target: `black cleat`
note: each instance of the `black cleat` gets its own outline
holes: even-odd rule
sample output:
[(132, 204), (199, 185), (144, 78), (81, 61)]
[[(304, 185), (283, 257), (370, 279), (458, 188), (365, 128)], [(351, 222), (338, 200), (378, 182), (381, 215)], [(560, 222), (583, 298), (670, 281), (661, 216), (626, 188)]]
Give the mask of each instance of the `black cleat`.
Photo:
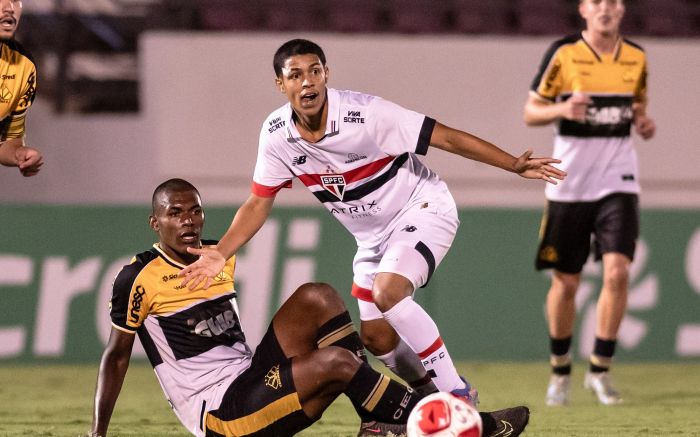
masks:
[(406, 437), (406, 424), (393, 424), (374, 421), (361, 423), (360, 429), (357, 437)]
[(526, 406), (520, 406), (489, 412), (479, 412), (482, 419), (483, 425), (482, 437), (514, 437), (520, 435), (528, 424), (530, 411)]

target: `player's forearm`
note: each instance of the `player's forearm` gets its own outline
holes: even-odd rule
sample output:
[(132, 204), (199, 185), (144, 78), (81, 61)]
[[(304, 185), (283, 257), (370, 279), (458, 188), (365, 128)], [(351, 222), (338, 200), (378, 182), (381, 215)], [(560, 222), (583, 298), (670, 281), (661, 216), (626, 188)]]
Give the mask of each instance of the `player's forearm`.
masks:
[(563, 118), (563, 103), (548, 103), (528, 101), (524, 108), (524, 113), (523, 117), (525, 122), (528, 126), (539, 126), (546, 125)]
[(269, 201), (251, 196), (239, 209), (236, 213), (230, 226), (217, 245), (217, 249), (226, 260), (232, 256), (257, 233), (264, 223), (269, 215), (272, 204), (272, 200)]
[(516, 158), (493, 144), (480, 138), (468, 133), (438, 124), (431, 140), (431, 145), (466, 158), (484, 163), (513, 172)]
[(91, 436), (106, 436), (109, 423), (127, 371), (129, 363), (129, 355), (125, 356), (106, 351), (101, 362), (100, 367), (95, 394), (94, 406)]
[(0, 164), (7, 166), (17, 166), (18, 164), (16, 153), (17, 149), (23, 146), (23, 139), (10, 139), (0, 143)]

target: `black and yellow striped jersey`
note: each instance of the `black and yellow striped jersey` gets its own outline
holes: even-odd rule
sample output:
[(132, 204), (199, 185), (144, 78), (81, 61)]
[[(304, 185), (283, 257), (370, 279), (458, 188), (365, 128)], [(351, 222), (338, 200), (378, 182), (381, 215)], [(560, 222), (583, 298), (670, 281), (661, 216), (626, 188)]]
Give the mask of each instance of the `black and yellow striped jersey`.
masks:
[(634, 119), (633, 102), (647, 102), (647, 65), (645, 52), (640, 46), (626, 39), (620, 38), (613, 53), (597, 53), (586, 41), (580, 33), (556, 41), (548, 48), (529, 90), (539, 98), (554, 102), (565, 101), (576, 93), (586, 94), (592, 101), (587, 110), (586, 121), (582, 123), (562, 118), (558, 121), (553, 156), (562, 160), (561, 168), (568, 173), (567, 179), (558, 185), (547, 184), (546, 193), (549, 200), (568, 201), (591, 201), (599, 199), (612, 192), (639, 192), (637, 158), (630, 139), (631, 127)]
[(34, 60), (27, 50), (15, 40), (0, 42), (0, 142), (12, 138), (20, 138), (24, 136), (26, 111), (31, 105), (35, 97), (37, 81), (37, 74)]
[(202, 435), (201, 422), (203, 404), (208, 409), (217, 408), (224, 391), (237, 376), (249, 367), (252, 353), (246, 342), (240, 323), (233, 278), (235, 261), (233, 257), (227, 261), (224, 268), (207, 290), (200, 286), (193, 291), (181, 285), (182, 279), (177, 275), (185, 266), (170, 258), (156, 243), (153, 248), (134, 257), (129, 265), (125, 266), (115, 278), (110, 306), (111, 321), (115, 328), (128, 333), (137, 333), (165, 393), (179, 419), (194, 435)]
[(574, 93), (584, 93), (594, 101), (588, 110), (586, 123), (578, 123), (563, 119), (559, 125), (559, 134), (586, 137), (629, 136), (632, 118), (632, 102), (646, 100), (646, 64), (645, 53), (639, 45), (624, 39), (620, 39), (614, 52), (609, 54), (598, 54), (579, 34), (556, 41), (549, 49), (530, 88), (540, 97), (553, 101), (568, 99)]

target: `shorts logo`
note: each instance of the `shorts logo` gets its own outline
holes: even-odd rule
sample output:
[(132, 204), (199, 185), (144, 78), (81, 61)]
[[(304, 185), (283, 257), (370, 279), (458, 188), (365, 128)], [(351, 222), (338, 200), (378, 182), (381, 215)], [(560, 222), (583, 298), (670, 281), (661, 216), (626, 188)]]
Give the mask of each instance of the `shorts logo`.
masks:
[(553, 246), (545, 246), (540, 250), (539, 255), (540, 260), (551, 263), (556, 263), (558, 260), (558, 254), (556, 250)]
[(281, 376), (280, 377), (279, 365), (275, 365), (269, 370), (265, 376), (265, 385), (276, 390), (282, 387)]
[(324, 175), (320, 176), (321, 182), (323, 187), (332, 194), (342, 201), (343, 199), (346, 183), (344, 176), (341, 174), (333, 174), (331, 175)]

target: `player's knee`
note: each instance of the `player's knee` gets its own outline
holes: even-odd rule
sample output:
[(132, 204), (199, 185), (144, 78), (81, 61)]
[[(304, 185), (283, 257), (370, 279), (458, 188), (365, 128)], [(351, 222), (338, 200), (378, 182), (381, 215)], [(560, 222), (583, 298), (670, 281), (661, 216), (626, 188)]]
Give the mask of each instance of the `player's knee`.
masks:
[(355, 354), (348, 350), (340, 347), (332, 346), (319, 350), (320, 354), (317, 360), (320, 368), (323, 369), (331, 380), (339, 382), (349, 382), (356, 373), (362, 362)]
[(567, 274), (559, 272), (555, 272), (552, 279), (552, 290), (557, 293), (561, 294), (565, 298), (574, 299), (575, 295), (580, 283), (580, 274)]
[(342, 299), (334, 288), (327, 283), (317, 282), (308, 282), (299, 287), (295, 293), (298, 299), (302, 300), (306, 305), (332, 311), (339, 313), (345, 311), (345, 306)]
[(625, 266), (613, 266), (605, 269), (604, 282), (605, 288), (615, 291), (622, 291), (626, 290), (629, 278), (629, 269)]
[(372, 289), (372, 298), (379, 309), (383, 312), (390, 310), (395, 305), (406, 297), (411, 296), (414, 290), (412, 283), (406, 278), (396, 273), (380, 273), (376, 275)]

